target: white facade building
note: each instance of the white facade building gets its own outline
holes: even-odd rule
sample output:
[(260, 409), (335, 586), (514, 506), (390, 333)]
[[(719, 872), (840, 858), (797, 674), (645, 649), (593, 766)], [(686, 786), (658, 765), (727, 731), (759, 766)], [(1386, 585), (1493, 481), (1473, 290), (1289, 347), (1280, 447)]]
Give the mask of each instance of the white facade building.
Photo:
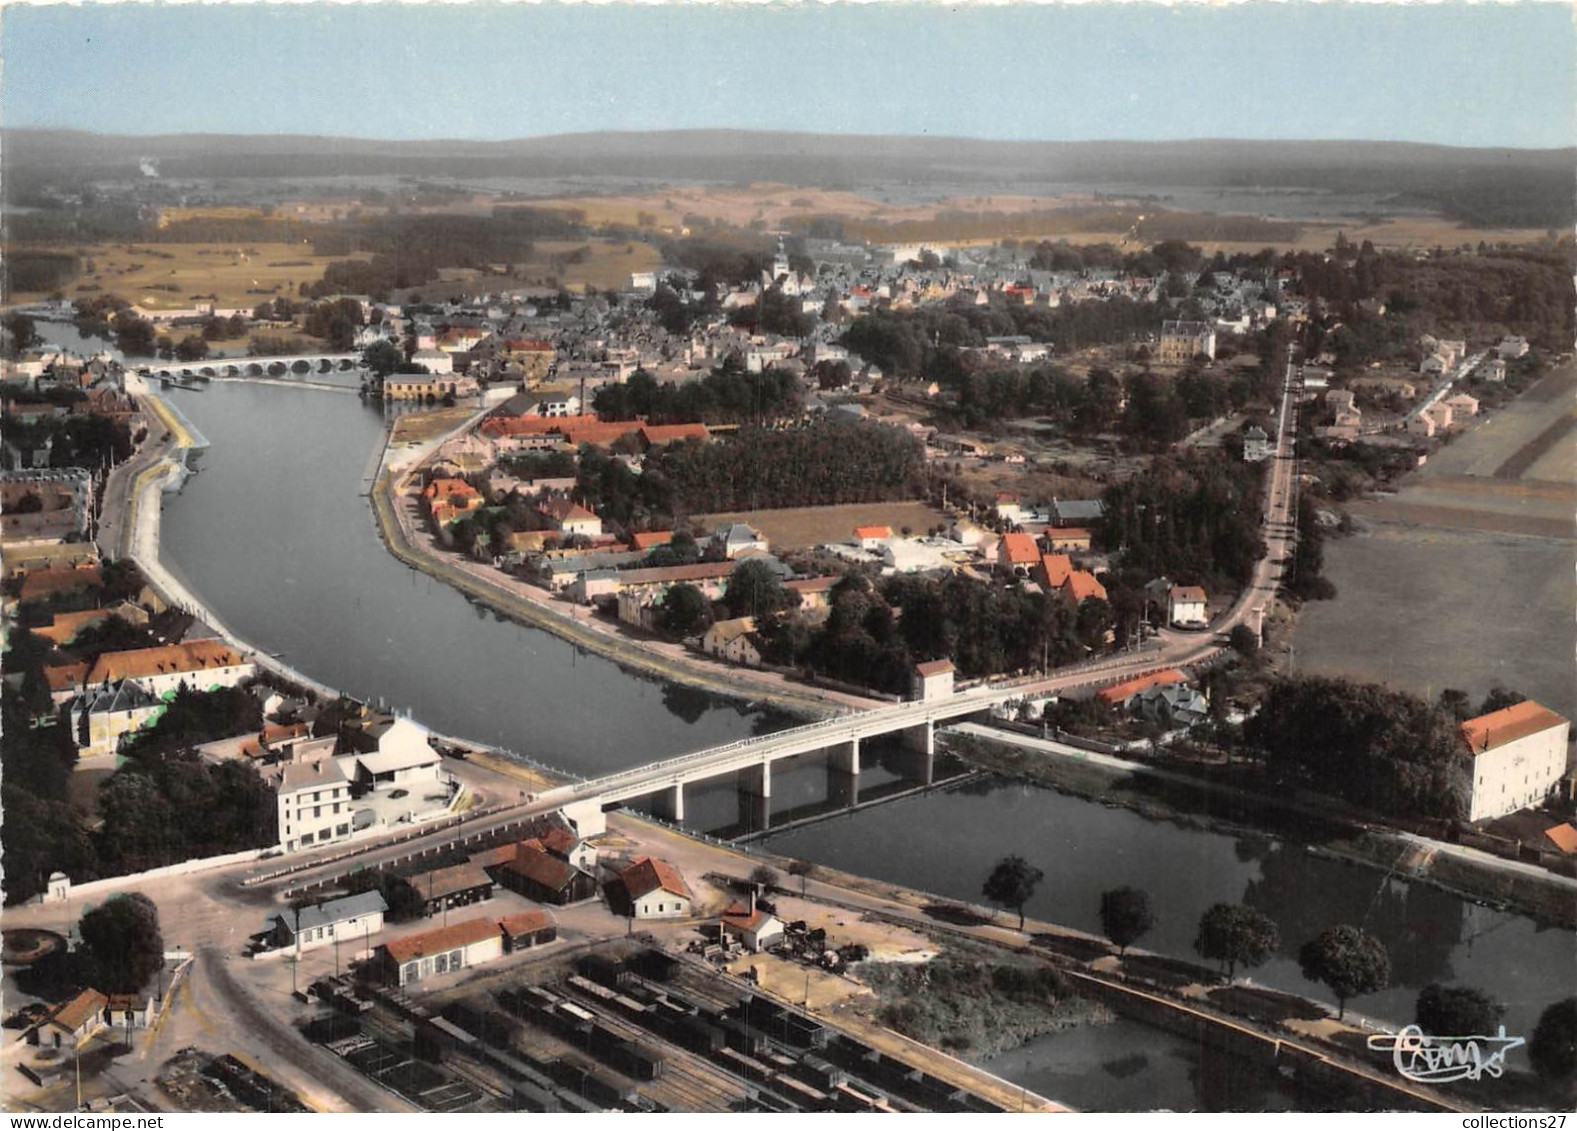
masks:
[(1474, 822), (1496, 818), (1542, 802), (1567, 771), (1569, 721), (1530, 700), (1461, 723), (1460, 734), (1471, 756), (1472, 788), (1468, 820)]

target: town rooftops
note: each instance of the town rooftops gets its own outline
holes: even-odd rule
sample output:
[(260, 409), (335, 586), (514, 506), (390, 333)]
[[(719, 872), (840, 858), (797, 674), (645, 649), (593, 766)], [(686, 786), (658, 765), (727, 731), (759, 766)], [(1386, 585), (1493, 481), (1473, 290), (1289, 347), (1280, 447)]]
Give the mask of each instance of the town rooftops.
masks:
[(239, 652), (220, 639), (210, 638), (157, 647), (107, 653), (100, 656), (88, 673), (88, 683), (101, 683), (127, 678), (145, 678), (159, 675), (195, 672), (239, 666), (246, 662)]
[(638, 899), (652, 892), (660, 890), (686, 898), (693, 897), (678, 869), (665, 860), (648, 857), (639, 857), (619, 875), (631, 900)]
[(1483, 753), (1509, 744), (1520, 739), (1557, 727), (1567, 725), (1568, 720), (1528, 699), (1508, 707), (1464, 721), (1460, 726), (1461, 737), (1473, 753)]
[(384, 947), (390, 958), (399, 964), (460, 947), (470, 946), (501, 935), (497, 921), (480, 917), (387, 942)]
[(718, 644), (725, 644), (742, 637), (747, 636), (755, 631), (756, 626), (754, 617), (745, 616), (716, 622), (708, 629), (707, 637)]
[(43, 670), (46, 682), (52, 692), (62, 692), (81, 685), (87, 677), (89, 666), (85, 660), (71, 663), (46, 666)]
[(935, 676), (950, 673), (955, 670), (953, 663), (945, 658), (940, 660), (928, 661), (916, 664), (915, 669), (917, 673), (924, 677)]
[(369, 891), (332, 900), (302, 908), (298, 917), (292, 912), (280, 912), (281, 918), (289, 929), (303, 931), (375, 913), (387, 912), (388, 907), (383, 897), (378, 891)]

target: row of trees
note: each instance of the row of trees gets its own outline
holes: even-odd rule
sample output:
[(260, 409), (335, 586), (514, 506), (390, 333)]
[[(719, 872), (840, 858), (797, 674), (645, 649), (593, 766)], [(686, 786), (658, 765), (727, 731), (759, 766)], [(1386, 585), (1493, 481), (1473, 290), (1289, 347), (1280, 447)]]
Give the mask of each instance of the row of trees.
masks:
[[(1357, 926), (1338, 925), (1327, 928), (1299, 948), (1298, 963), (1304, 978), (1327, 987), (1338, 999), (1338, 1018), (1344, 1018), (1347, 1000), (1386, 989), (1392, 980), (1389, 951), (1381, 941)], [(1201, 957), (1217, 963), (1230, 981), (1239, 967), (1259, 967), (1281, 948), (1281, 935), (1276, 923), (1262, 912), (1243, 905), (1216, 903), (1201, 915), (1193, 947)], [(1494, 1034), (1505, 1008), (1478, 988), (1430, 983), (1418, 994), (1414, 1020), (1426, 1034), (1442, 1037)], [(1577, 998), (1567, 998), (1545, 1009), (1529, 1042), (1529, 1054), (1536, 1070), (1543, 1076), (1563, 1080), (1577, 1073)], [(1132, 886), (1103, 892), (1098, 910), (1103, 934), (1123, 953), (1157, 923), (1148, 893)], [(1020, 931), (1024, 929), (1024, 910), (1045, 873), (1017, 855), (1000, 859), (983, 884), (982, 893), (991, 904), (1018, 912)]]

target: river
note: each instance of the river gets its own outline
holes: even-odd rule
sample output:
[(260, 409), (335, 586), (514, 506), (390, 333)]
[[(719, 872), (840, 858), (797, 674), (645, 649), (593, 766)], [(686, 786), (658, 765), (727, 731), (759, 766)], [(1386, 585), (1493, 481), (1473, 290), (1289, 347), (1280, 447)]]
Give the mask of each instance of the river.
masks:
[(1328, 1000), (1329, 992), (1303, 978), (1295, 958), (1299, 947), (1330, 924), (1361, 925), (1388, 946), (1393, 966), (1392, 988), (1350, 1002), (1351, 1010), (1388, 1022), (1410, 1023), (1417, 992), (1432, 981), (1478, 986), (1505, 1004), (1508, 1033), (1528, 1035), (1544, 1006), (1577, 990), (1577, 940), (1572, 931), (1540, 928), (1531, 918), (1484, 908), (1425, 884), (1409, 882), (1268, 838), (1230, 835), (1146, 817), (1035, 786), (990, 778), (766, 836), (763, 846), (777, 853), (979, 904), (981, 884), (997, 859), (1018, 853), (1046, 873), (1027, 909), (1029, 915), (1099, 935), (1098, 907), (1102, 891), (1128, 884), (1148, 891), (1159, 923), (1138, 945), (1148, 950), (1198, 961), (1191, 947), (1200, 914), (1215, 902), (1246, 903), (1278, 923), (1283, 945), (1263, 967), (1239, 973), (1262, 985)]
[(213, 382), (205, 391), (168, 393), (211, 443), (179, 495), (166, 500), (161, 529), (161, 559), (241, 637), (322, 683), (414, 713), (421, 722), (443, 733), (504, 746), (546, 764), (588, 776), (786, 726), (789, 717), (642, 676), (546, 633), (509, 621), (393, 558), (382, 545), (360, 486), (382, 447), (385, 420), (377, 408), (345, 394), (243, 382)]

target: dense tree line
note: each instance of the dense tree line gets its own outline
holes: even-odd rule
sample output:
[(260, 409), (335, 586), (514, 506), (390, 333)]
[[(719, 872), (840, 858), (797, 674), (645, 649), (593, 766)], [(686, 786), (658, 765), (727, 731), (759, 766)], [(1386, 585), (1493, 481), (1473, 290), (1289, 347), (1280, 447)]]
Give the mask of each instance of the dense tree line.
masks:
[(1209, 588), (1241, 587), (1250, 580), (1255, 563), (1267, 552), (1259, 530), (1261, 484), (1258, 466), (1191, 454), (1158, 457), (1142, 474), (1108, 487), (1103, 497), (1106, 510), (1103, 525), (1106, 547), (1121, 555), (1124, 568), (1180, 579), (1193, 579)]
[(1245, 726), (1244, 739), (1265, 761), (1270, 770), (1285, 781), (1335, 796), (1361, 807), (1385, 814), (1453, 818), (1465, 814), (1469, 770), (1452, 711), (1387, 687), (1319, 676), (1275, 681), (1258, 712)]
[(9, 295), (32, 292), (48, 294), (63, 288), (75, 278), (81, 267), (81, 260), (73, 253), (37, 250), (15, 249), (8, 252), (0, 266), (0, 292)]
[(640, 417), (654, 423), (763, 423), (798, 415), (803, 404), (799, 381), (785, 370), (769, 367), (758, 373), (747, 372), (738, 362), (730, 359), (700, 380), (677, 383), (660, 383), (644, 370), (637, 370), (625, 383), (604, 385), (593, 397), (593, 408), (603, 420), (630, 420)]
[(763, 292), (754, 304), (737, 308), (729, 314), (729, 323), (747, 328), (754, 333), (763, 333), (798, 338), (807, 336), (815, 326), (815, 319), (803, 312), (800, 300), (786, 295), (774, 286)]
[(746, 427), (731, 438), (708, 444), (670, 445), (648, 458), (643, 477), (656, 476), (669, 485), (677, 514), (696, 514), (723, 511), (890, 501), (914, 497), (921, 490), (924, 465), (920, 446), (908, 433), (888, 426), (863, 422), (843, 423), (826, 421), (783, 431)]

